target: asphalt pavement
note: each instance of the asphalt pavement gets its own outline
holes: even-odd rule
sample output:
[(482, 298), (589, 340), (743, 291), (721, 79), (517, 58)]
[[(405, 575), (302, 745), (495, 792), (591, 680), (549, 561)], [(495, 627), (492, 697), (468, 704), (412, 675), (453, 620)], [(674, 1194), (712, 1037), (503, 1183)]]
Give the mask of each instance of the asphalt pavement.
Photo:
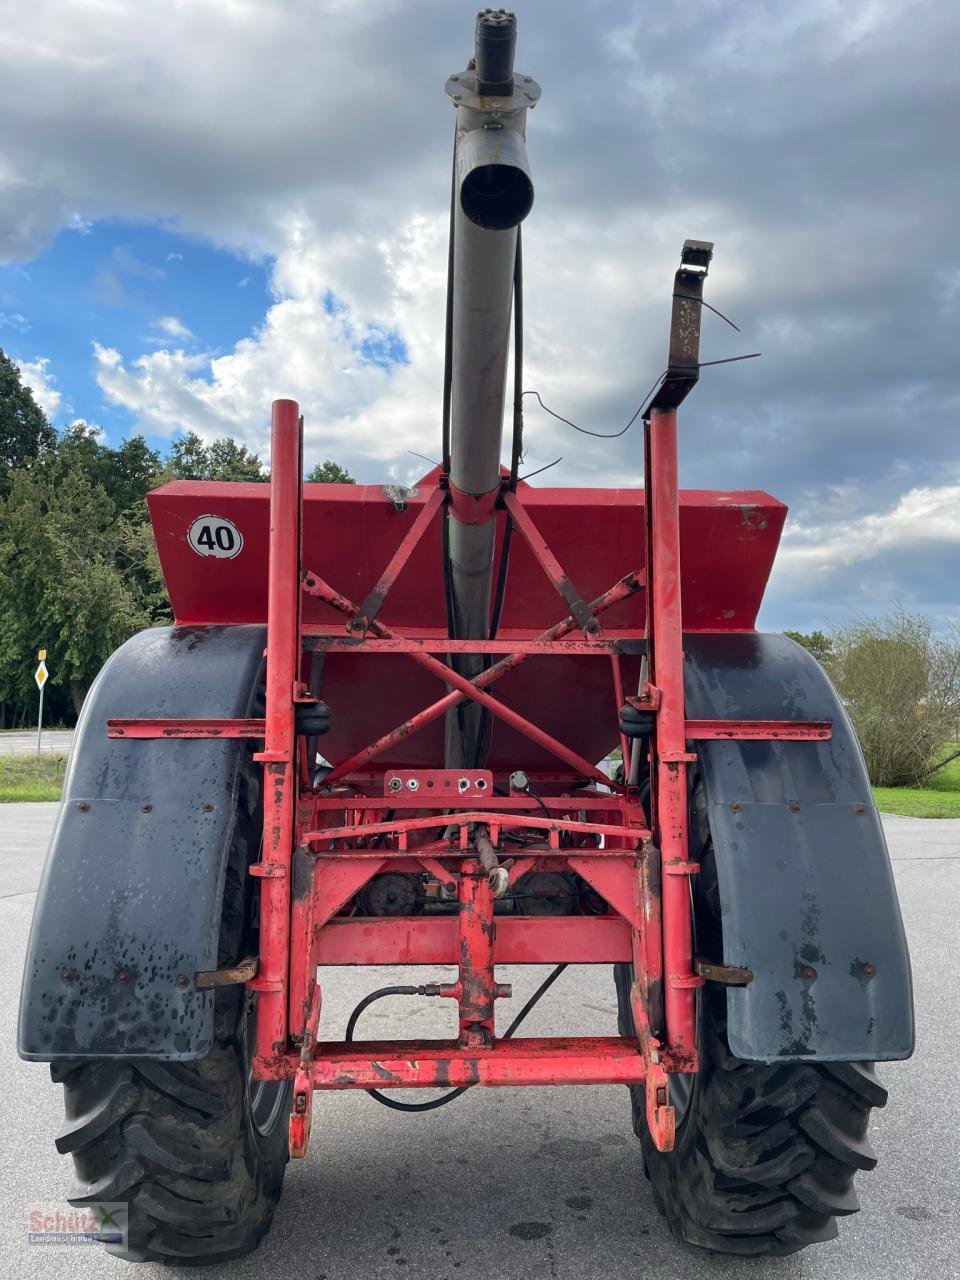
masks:
[[(37, 730), (35, 725), (32, 729), (0, 731), (0, 755), (20, 755), (37, 753)], [(74, 729), (44, 729), (41, 736), (40, 747), (41, 751), (64, 755), (68, 754), (74, 735)]]
[[(960, 820), (884, 819), (911, 944), (918, 1011), (918, 1048), (912, 1061), (881, 1066), (890, 1104), (875, 1116), (871, 1138), (880, 1158), (877, 1170), (857, 1178), (863, 1212), (840, 1222), (840, 1238), (786, 1259), (746, 1261), (713, 1257), (674, 1242), (654, 1208), (629, 1121), (626, 1090), (621, 1087), (473, 1090), (448, 1107), (418, 1117), (387, 1111), (361, 1093), (317, 1094), (310, 1155), (290, 1166), (272, 1232), (259, 1251), (244, 1260), (204, 1270), (210, 1279), (359, 1280), (378, 1278), (577, 1280), (629, 1277), (686, 1280), (746, 1276), (753, 1280), (948, 1280), (960, 1277), (960, 1091), (955, 1083), (960, 1021), (953, 957), (960, 890)], [(45, 846), (57, 805), (0, 806), (0, 965), (0, 1048), (6, 1085), (0, 1096), (0, 1214), (7, 1225), (0, 1237), (0, 1275), (70, 1280), (123, 1276), (126, 1265), (92, 1247), (42, 1248), (26, 1244), (31, 1211), (64, 1209), (72, 1163), (56, 1154), (52, 1141), (61, 1124), (61, 1089), (50, 1082), (45, 1066), (19, 1062), (15, 1052), (15, 1023), (22, 958)], [(528, 1020), (529, 1034), (610, 1034), (616, 1026), (613, 981), (608, 966), (567, 969)], [(379, 1003), (364, 1016), (364, 1038), (450, 1034), (448, 1002), (398, 999)], [(349, 1012), (362, 994), (388, 981), (424, 981), (423, 970), (334, 970), (327, 975), (322, 1035), (340, 1038)], [(514, 985), (516, 1008), (547, 970), (506, 968), (500, 974)], [(148, 1265), (128, 1273), (137, 1280), (171, 1275), (168, 1270)]]

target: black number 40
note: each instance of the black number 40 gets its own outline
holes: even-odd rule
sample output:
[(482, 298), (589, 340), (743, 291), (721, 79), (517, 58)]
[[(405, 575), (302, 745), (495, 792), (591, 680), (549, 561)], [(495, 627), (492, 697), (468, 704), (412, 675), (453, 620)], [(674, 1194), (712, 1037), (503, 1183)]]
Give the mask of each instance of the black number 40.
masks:
[(207, 525), (202, 528), (196, 538), (197, 544), (213, 551), (215, 546), (225, 552), (232, 551), (236, 545), (236, 537), (234, 531), (230, 526), (221, 524), (215, 527)]

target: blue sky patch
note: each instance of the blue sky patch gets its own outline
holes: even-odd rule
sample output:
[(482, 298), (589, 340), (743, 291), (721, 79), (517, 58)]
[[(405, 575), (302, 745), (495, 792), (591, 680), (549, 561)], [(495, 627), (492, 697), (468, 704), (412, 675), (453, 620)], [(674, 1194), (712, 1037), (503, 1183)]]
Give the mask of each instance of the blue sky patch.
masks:
[(350, 319), (350, 307), (329, 289), (323, 294), (323, 306), (326, 314), (340, 320), (344, 339), (351, 345), (361, 365), (373, 365), (391, 372), (394, 368), (409, 365), (409, 353), (405, 342), (397, 330), (369, 323), (359, 329)]
[[(61, 426), (79, 416), (102, 426), (113, 444), (135, 431), (135, 421), (127, 409), (107, 403), (93, 375), (92, 342), (117, 349), (126, 363), (160, 346), (217, 354), (229, 351), (260, 324), (273, 300), (269, 287), (270, 260), (255, 261), (159, 226), (105, 220), (61, 232), (45, 253), (30, 262), (0, 266), (0, 345), (15, 359), (29, 361), (48, 356), (49, 370), (63, 399), (56, 421)], [(148, 437), (155, 446), (168, 447), (167, 439)]]

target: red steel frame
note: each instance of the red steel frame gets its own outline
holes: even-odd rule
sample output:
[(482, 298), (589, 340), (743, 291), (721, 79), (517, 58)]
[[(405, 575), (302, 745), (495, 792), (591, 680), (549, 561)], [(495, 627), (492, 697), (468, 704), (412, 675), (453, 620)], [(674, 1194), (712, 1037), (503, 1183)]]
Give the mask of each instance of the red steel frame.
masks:
[[(291, 1154), (303, 1155), (308, 1140), (313, 1089), (646, 1082), (648, 1122), (657, 1145), (669, 1150), (675, 1130), (667, 1074), (696, 1071), (696, 988), (704, 982), (695, 969), (689, 884), (696, 871), (687, 844), (688, 774), (694, 740), (721, 738), (819, 740), (831, 736), (828, 722), (688, 721), (684, 714), (676, 410), (652, 410), (645, 432), (647, 515), (646, 564), (585, 603), (525, 509), (520, 494), (505, 485), (497, 498), (570, 612), (533, 640), (456, 641), (397, 634), (378, 619), (391, 588), (445, 504), (455, 519), (464, 500), (441, 476), (368, 597), (358, 606), (302, 563), (302, 424), (296, 403), (282, 399), (273, 405), (265, 716), (257, 720), (110, 720), (109, 734), (137, 738), (258, 738), (265, 779), (262, 853), (249, 872), (261, 880), (259, 965), (248, 986), (258, 996), (254, 1074), (261, 1079), (294, 1078)], [(649, 812), (629, 779), (633, 744), (621, 733), (626, 782), (613, 782), (594, 764), (490, 693), (490, 687), (533, 655), (607, 655), (611, 669), (612, 717), (626, 701), (651, 713)], [(341, 648), (353, 654), (401, 653), (436, 677), (445, 690), (431, 705), (332, 767), (318, 788), (310, 784), (304, 735), (296, 733), (297, 708), (314, 702), (308, 682), (315, 653), (333, 661)], [(543, 794), (451, 794), (441, 770), (400, 770), (418, 784), (416, 792), (386, 793), (378, 758), (464, 700), (472, 700), (553, 755), (559, 764)], [(458, 964), (459, 978), (428, 991), (457, 1001), (460, 1031), (455, 1042), (317, 1043), (321, 968), (330, 964)], [(494, 976), (497, 963), (633, 963), (635, 1037), (496, 1040), (494, 1002), (510, 993)], [(528, 842), (504, 871), (510, 885), (531, 868), (573, 871), (606, 903), (606, 915), (494, 916), (493, 888), (481, 852), (496, 852), (504, 833), (523, 833)], [(372, 877), (387, 870), (432, 876), (458, 902), (455, 914), (358, 919), (343, 912)], [(602, 614), (643, 587), (647, 587), (646, 679), (636, 698), (625, 698), (617, 642), (602, 636)], [(345, 631), (301, 623), (302, 595), (315, 595), (346, 617)], [(440, 656), (467, 652), (503, 655), (473, 680), (460, 675)]]

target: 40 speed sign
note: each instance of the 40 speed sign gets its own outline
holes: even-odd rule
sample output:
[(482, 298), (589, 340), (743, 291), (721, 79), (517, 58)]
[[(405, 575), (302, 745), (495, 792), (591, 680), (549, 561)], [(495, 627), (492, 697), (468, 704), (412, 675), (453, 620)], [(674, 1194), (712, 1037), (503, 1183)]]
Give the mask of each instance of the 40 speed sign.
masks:
[(236, 525), (227, 518), (211, 514), (205, 514), (196, 518), (190, 526), (187, 535), (189, 544), (194, 551), (203, 556), (231, 559), (239, 554), (243, 546), (243, 537)]

